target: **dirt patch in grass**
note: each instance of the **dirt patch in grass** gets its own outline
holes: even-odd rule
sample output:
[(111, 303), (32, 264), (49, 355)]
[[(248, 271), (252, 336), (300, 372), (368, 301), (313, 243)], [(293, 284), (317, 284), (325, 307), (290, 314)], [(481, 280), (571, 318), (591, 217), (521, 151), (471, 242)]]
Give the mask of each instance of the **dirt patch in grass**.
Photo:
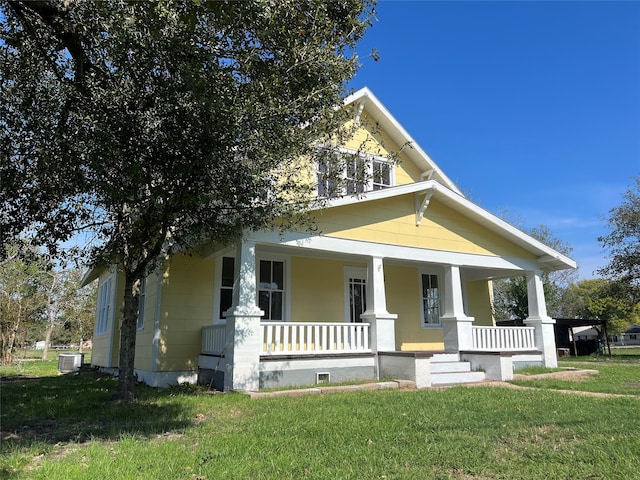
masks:
[(562, 371), (531, 375), (517, 374), (514, 375), (514, 380), (548, 379), (554, 379), (568, 381), (573, 381), (577, 382), (584, 381), (590, 376), (599, 373), (598, 370), (568, 369)]

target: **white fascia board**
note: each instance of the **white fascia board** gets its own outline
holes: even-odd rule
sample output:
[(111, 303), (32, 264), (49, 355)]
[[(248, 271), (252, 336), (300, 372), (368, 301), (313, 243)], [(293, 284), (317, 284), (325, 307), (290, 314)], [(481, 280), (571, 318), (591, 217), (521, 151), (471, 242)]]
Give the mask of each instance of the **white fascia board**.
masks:
[(100, 274), (103, 269), (99, 268), (91, 268), (85, 272), (81, 280), (79, 287), (82, 288), (88, 285), (94, 281), (98, 278), (99, 278)]
[(356, 197), (352, 196), (327, 201), (324, 208), (329, 208), (357, 204), (363, 202), (378, 200), (409, 194), (422, 193), (432, 193), (434, 197), (446, 205), (456, 210), (494, 232), (506, 238), (537, 256), (537, 269), (548, 270), (552, 271), (578, 267), (575, 261), (530, 236), (496, 216), (434, 180), (428, 180), (364, 193)]
[(370, 113), (375, 120), (381, 124), (385, 132), (391, 136), (397, 144), (401, 146), (408, 143), (412, 146), (403, 152), (423, 171), (434, 169), (435, 173), (442, 183), (460, 195), (463, 195), (456, 185), (447, 176), (402, 126), (389, 111), (367, 87), (364, 87), (353, 94), (345, 98), (344, 104), (347, 105), (365, 98), (367, 99), (365, 110)]
[(324, 204), (313, 208), (313, 210), (322, 210), (328, 208), (357, 204), (364, 202), (385, 199), (413, 193), (425, 193), (433, 188), (428, 180), (423, 182), (418, 182), (386, 188), (378, 190), (365, 192), (357, 195), (345, 196), (333, 199), (326, 199)]
[(357, 240), (345, 239), (307, 233), (291, 232), (281, 233), (269, 231), (261, 231), (249, 234), (249, 239), (257, 244), (274, 245), (312, 250), (326, 253), (361, 257), (363, 261), (373, 255), (387, 259), (410, 262), (416, 262), (440, 265), (444, 264), (478, 268), (518, 271), (529, 271), (537, 269), (537, 262), (532, 260), (436, 250), (422, 248), (393, 245)]

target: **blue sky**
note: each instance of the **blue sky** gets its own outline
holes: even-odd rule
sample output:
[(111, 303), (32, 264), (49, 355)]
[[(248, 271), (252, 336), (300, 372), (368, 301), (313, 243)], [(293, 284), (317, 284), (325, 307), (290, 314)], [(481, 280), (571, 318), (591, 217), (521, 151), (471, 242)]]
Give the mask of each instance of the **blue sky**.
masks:
[[(632, 176), (640, 175), (640, 2), (457, 2), (397, 1), (383, 0), (376, 7), (378, 19), (358, 47), (363, 66), (349, 86), (356, 89), (367, 85), (417, 142), (470, 199), (491, 212), (520, 220), (526, 229), (544, 223), (559, 238), (571, 245), (581, 279), (594, 277), (594, 270), (608, 261), (596, 237), (607, 233), (608, 210), (622, 202), (622, 194), (631, 186)], [(381, 58), (377, 63), (366, 57), (373, 47), (379, 51)]]

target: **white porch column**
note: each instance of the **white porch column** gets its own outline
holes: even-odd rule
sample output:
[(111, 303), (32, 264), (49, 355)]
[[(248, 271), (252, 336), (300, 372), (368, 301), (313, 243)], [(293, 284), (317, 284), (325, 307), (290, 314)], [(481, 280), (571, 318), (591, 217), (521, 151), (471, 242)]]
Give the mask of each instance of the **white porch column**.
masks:
[(530, 316), (524, 321), (525, 325), (535, 327), (535, 341), (537, 348), (543, 352), (543, 358), (544, 366), (550, 368), (557, 368), (557, 358), (554, 326), (555, 320), (547, 315), (546, 305), (542, 279), (539, 272), (527, 272), (528, 310)]
[(261, 346), (260, 320), (263, 313), (256, 304), (257, 293), (256, 278), (255, 243), (242, 241), (238, 246), (235, 261), (235, 270), (232, 307), (226, 312), (226, 339), (225, 354), (226, 370), (224, 378), (224, 390), (259, 391), (259, 361)]
[(444, 294), (444, 310), (441, 320), (443, 328), (445, 351), (450, 352), (457, 352), (471, 349), (473, 344), (472, 335), (472, 324), (475, 318), (466, 316), (464, 309), (462, 290), (462, 283), (460, 273), (460, 267), (457, 265), (450, 265), (445, 268), (443, 296)]
[(397, 318), (397, 314), (390, 314), (387, 310), (384, 277), (383, 259), (379, 257), (370, 257), (368, 263), (366, 288), (367, 310), (360, 316), (364, 321), (371, 324), (370, 331), (371, 339), (370, 343), (371, 347), (374, 352), (383, 351), (395, 351), (395, 321)]

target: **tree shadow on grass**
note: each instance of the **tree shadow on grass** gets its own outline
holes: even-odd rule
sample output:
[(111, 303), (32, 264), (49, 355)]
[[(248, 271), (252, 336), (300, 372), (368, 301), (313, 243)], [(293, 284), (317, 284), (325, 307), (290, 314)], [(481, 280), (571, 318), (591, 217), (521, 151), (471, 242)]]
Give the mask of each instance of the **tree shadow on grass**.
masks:
[(84, 442), (90, 440), (117, 440), (126, 434), (152, 437), (187, 428), (197, 423), (185, 403), (180, 401), (172, 390), (161, 390), (138, 386), (138, 398), (130, 404), (119, 404), (110, 400), (116, 389), (116, 379), (93, 371), (81, 371), (77, 373), (52, 377), (3, 379), (0, 391), (2, 410), (0, 417), (0, 453), (10, 452), (17, 447), (27, 447), (41, 443), (54, 445), (61, 442)]

